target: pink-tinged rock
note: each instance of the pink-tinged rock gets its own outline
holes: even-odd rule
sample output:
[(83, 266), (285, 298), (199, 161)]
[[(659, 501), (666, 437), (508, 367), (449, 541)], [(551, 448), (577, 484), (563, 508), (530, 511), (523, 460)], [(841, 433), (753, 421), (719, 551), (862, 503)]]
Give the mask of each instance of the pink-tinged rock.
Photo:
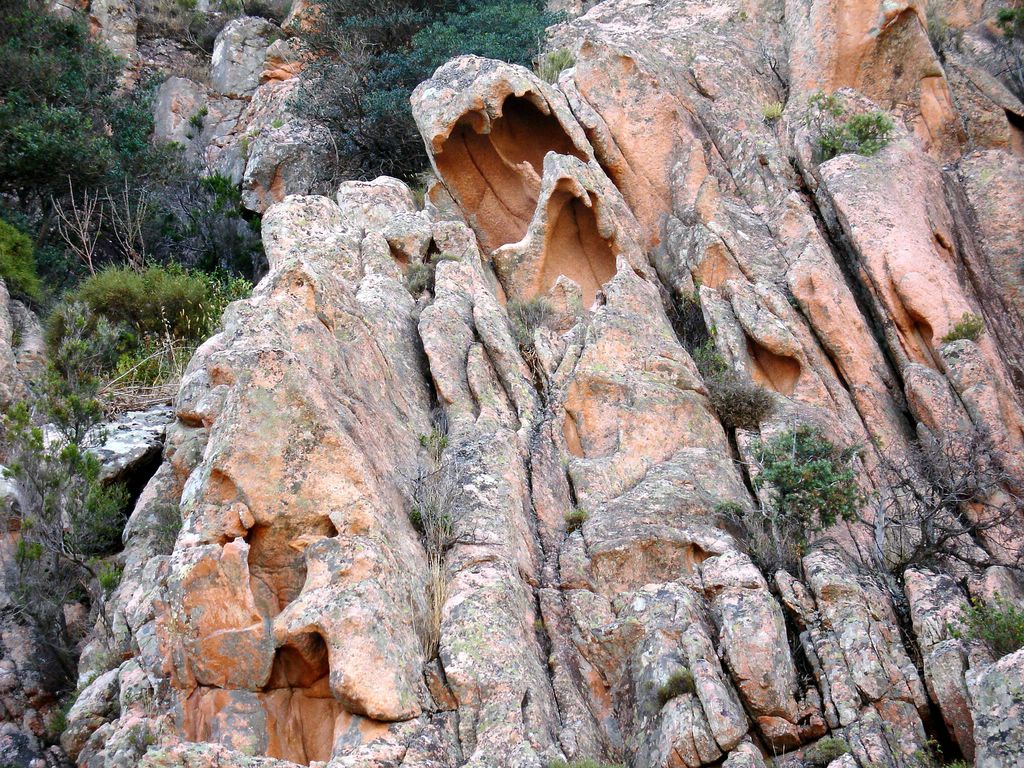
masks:
[(461, 56), (440, 67), (431, 79), (418, 86), (412, 97), (413, 113), (436, 172), (464, 212), (487, 251), (522, 239), (534, 215), (540, 190), (543, 160), (548, 152), (575, 156), (586, 162), (592, 158), (591, 148), (562, 95), (526, 68), (473, 56)]

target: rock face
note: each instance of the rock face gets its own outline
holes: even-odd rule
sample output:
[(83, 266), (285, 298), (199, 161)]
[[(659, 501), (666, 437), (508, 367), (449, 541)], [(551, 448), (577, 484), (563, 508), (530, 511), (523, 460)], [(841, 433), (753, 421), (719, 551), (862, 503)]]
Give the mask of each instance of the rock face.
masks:
[(290, 194), (326, 193), (328, 181), (333, 177), (337, 158), (328, 129), (296, 114), (291, 104), (303, 62), (296, 38), (286, 38), (280, 28), (262, 18), (244, 17), (230, 21), (218, 34), (206, 76), (169, 76), (159, 87), (153, 106), (155, 142), (175, 142), (184, 147), (186, 157), (198, 166), (205, 175), (220, 174), (242, 188), (242, 205), (258, 214)]
[(24, 305), (10, 296), (4, 281), (0, 278), (0, 411), (25, 396), (28, 382), (43, 364), (44, 346), (41, 327), (38, 318)]
[[(219, 96), (252, 93), (233, 127), (203, 141), (208, 162), (243, 184), (248, 206), (261, 211), (270, 270), (251, 298), (228, 307), (221, 331), (198, 350), (181, 385), (160, 468), (142, 493), (125, 533), (125, 568), (109, 632), (101, 628), (82, 662), (82, 689), (62, 745), (80, 766), (540, 767), (589, 758), (636, 768), (910, 765), (938, 738), (946, 752), (986, 766), (1016, 765), (1024, 733), (1020, 711), (1021, 650), (998, 660), (956, 628), (969, 599), (1024, 598), (1018, 553), (1024, 428), (1020, 276), (1020, 105), (970, 50), (935, 51), (916, 3), (786, 3), (785, 14), (753, 3), (606, 0), (551, 33), (576, 59), (553, 86), (524, 69), (472, 56), (449, 61), (413, 93), (412, 110), (439, 179), (422, 211), (402, 181), (345, 182), (332, 197), (305, 194), (322, 164), (315, 128), (286, 115), (291, 79), (253, 80), (257, 66), (239, 61)], [(771, 502), (753, 491), (756, 443), (800, 424), (821, 426), (838, 446), (857, 446), (864, 519), (815, 534), (789, 571), (759, 567), (758, 545), (730, 520)], [(982, 498), (952, 510), (979, 528), (938, 556), (904, 557), (916, 534), (874, 547), (932, 475), (916, 461), (957, 436), (982, 441), (1001, 470)], [(820, 157), (812, 93), (835, 90), (847, 115), (885, 110), (895, 123), (880, 152)], [(736, 381), (762, 386), (773, 406), (742, 428), (717, 410), (697, 363), (712, 349)], [(176, 81), (160, 96), (180, 118), (161, 129), (171, 137), (204, 89)], [(980, 4), (942, 5), (971, 42), (985, 22)], [(700, 355), (691, 333), (694, 323), (712, 329)], [(965, 315), (982, 319), (983, 332), (960, 333)], [(268, 114), (289, 118), (266, 131)]]
[(209, 76), (211, 88), (228, 98), (240, 98), (250, 96), (257, 89), (268, 49), (280, 34), (276, 26), (264, 19), (253, 17), (243, 17), (229, 22), (218, 35), (215, 43)]

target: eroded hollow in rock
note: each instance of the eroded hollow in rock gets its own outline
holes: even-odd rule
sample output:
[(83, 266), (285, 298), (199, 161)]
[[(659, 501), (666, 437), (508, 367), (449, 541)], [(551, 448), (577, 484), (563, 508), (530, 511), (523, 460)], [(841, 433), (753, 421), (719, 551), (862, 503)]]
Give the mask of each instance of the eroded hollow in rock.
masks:
[(293, 639), (290, 644), (279, 649), (275, 657), (270, 680), (264, 690), (263, 701), (267, 716), (267, 756), (302, 764), (330, 759), (333, 748), (336, 722), (343, 709), (342, 704), (333, 698), (329, 685), (329, 669), (327, 648), (322, 638), (313, 632)]
[(438, 171), (455, 193), (466, 212), (474, 218), (484, 246), (489, 250), (522, 239), (532, 218), (538, 199), (544, 156), (550, 151), (586, 159), (577, 149), (554, 114), (545, 114), (526, 97), (509, 96), (502, 104), (501, 116), (491, 121), (489, 132), (484, 133), (485, 124), (480, 112), (471, 112), (461, 117), (435, 158)]
[(542, 256), (543, 261), (532, 295), (543, 295), (552, 287), (559, 276), (567, 276), (581, 287), (584, 308), (590, 307), (602, 286), (616, 274), (616, 256), (613, 244), (603, 237), (598, 230), (595, 207), (599, 202), (592, 193), (589, 197), (589, 204), (565, 190), (557, 189), (548, 200), (548, 226)]
[(755, 382), (785, 396), (792, 396), (801, 372), (800, 363), (792, 358), (775, 353), (748, 337), (747, 340), (748, 354), (753, 367), (751, 374)]
[[(246, 539), (250, 547), (248, 559), (251, 590), (261, 610), (271, 617), (275, 616), (299, 595), (306, 578), (305, 556), (302, 550), (291, 545), (297, 532), (281, 527), (255, 525), (248, 533)], [(334, 537), (338, 533), (328, 518), (323, 518), (307, 528), (306, 535)]]

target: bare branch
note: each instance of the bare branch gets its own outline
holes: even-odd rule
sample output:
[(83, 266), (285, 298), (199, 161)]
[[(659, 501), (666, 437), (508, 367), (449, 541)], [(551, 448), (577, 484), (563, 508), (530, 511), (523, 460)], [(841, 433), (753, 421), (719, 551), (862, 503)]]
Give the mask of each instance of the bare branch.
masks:
[(84, 193), (80, 204), (76, 199), (72, 182), (69, 176), (69, 207), (65, 207), (59, 200), (51, 197), (51, 202), (58, 218), (57, 223), (58, 233), (68, 247), (89, 270), (90, 274), (95, 274), (94, 259), (103, 218), (103, 206), (100, 201), (98, 192), (91, 195), (88, 190)]

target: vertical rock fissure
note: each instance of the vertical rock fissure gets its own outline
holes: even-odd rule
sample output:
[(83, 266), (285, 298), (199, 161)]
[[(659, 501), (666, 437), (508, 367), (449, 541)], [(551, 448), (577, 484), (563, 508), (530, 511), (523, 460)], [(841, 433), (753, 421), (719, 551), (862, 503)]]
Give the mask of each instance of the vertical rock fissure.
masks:
[(857, 307), (886, 363), (888, 370), (899, 387), (899, 392), (890, 392), (900, 414), (904, 420), (908, 434), (916, 434), (916, 420), (910, 412), (904, 392), (905, 384), (897, 356), (891, 348), (877, 304), (872, 298), (867, 288), (859, 278), (856, 266), (858, 257), (838, 222), (832, 223), (834, 218), (827, 215), (820, 205), (817, 196), (811, 193), (802, 170), (797, 166), (796, 178), (800, 180), (800, 192), (810, 211), (820, 234), (826, 243), (843, 278), (855, 301)]

